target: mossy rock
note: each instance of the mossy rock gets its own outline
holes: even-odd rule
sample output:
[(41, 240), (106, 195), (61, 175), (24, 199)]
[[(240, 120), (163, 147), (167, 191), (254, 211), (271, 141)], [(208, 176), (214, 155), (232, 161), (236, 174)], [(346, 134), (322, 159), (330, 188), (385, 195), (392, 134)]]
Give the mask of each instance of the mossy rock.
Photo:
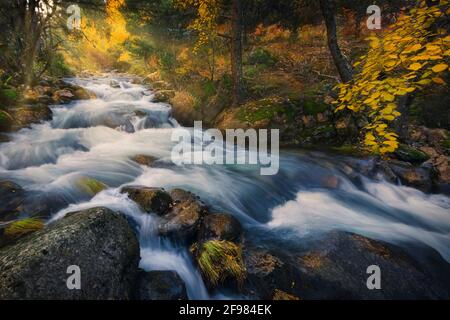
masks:
[(320, 113), (324, 112), (328, 109), (328, 105), (322, 102), (319, 102), (312, 99), (307, 99), (309, 100), (304, 100), (302, 105), (304, 114), (309, 115), (316, 115)]
[(0, 225), (0, 247), (4, 246), (8, 244), (12, 243), (21, 238), (36, 231), (43, 229), (45, 225), (43, 220), (34, 218), (27, 218)]
[(168, 210), (172, 202), (172, 198), (164, 189), (160, 188), (156, 188), (141, 186), (126, 186), (121, 189), (121, 193), (126, 193), (130, 199), (137, 203), (141, 208), (144, 211), (148, 213), (155, 213), (159, 215), (164, 215)]
[(86, 194), (90, 196), (94, 196), (100, 192), (106, 189), (107, 189), (107, 185), (93, 178), (89, 177), (82, 177), (78, 179), (77, 179), (75, 183), (75, 186), (81, 191)]
[(411, 163), (418, 164), (422, 163), (428, 160), (429, 158), (425, 153), (413, 147), (404, 144), (400, 144), (399, 148), (395, 151), (395, 157), (400, 160)]
[(251, 102), (241, 107), (237, 115), (237, 119), (241, 121), (247, 122), (253, 124), (262, 121), (269, 121), (273, 120), (276, 116), (280, 115), (285, 115), (288, 120), (292, 121), (295, 115), (296, 111), (296, 107), (288, 100), (284, 99), (280, 97), (274, 97), (270, 98), (267, 98), (256, 101)]
[(236, 281), (240, 285), (242, 285), (246, 278), (247, 271), (242, 256), (242, 249), (241, 245), (229, 241), (217, 240), (212, 240), (199, 244), (195, 244), (191, 247), (191, 251), (194, 255), (204, 279), (210, 287), (214, 288), (215, 287), (229, 279)]

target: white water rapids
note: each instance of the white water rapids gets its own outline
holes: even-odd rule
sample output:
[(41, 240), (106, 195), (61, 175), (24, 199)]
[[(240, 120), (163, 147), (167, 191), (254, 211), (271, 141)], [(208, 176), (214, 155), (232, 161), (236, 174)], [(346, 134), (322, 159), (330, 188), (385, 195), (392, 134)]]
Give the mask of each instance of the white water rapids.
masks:
[[(170, 115), (170, 105), (151, 102), (153, 94), (141, 85), (132, 84), (126, 77), (113, 76), (121, 87), (115, 88), (110, 85), (112, 75), (98, 78), (68, 80), (96, 93), (98, 99), (78, 101), (65, 105), (52, 107), (54, 116), (52, 121), (34, 125), (11, 135), (11, 142), (0, 144), (0, 179), (14, 181), (26, 189), (40, 195), (59, 199), (68, 204), (51, 219), (61, 218), (67, 212), (98, 206), (104, 206), (123, 212), (135, 221), (139, 231), (141, 247), (141, 267), (146, 270), (175, 270), (186, 283), (189, 297), (193, 299), (227, 298), (219, 292), (212, 298), (207, 292), (200, 276), (190, 259), (188, 251), (156, 236), (154, 216), (142, 213), (139, 207), (118, 191), (124, 184), (171, 188), (176, 187), (192, 191), (217, 211), (229, 212), (237, 217), (243, 224), (247, 234), (268, 233), (286, 242), (300, 241), (303, 237), (335, 229), (350, 231), (394, 243), (410, 241), (430, 246), (439, 252), (446, 260), (450, 262), (450, 198), (443, 195), (428, 195), (414, 189), (368, 178), (348, 170), (347, 159), (311, 152), (281, 152), (280, 172), (274, 176), (261, 176), (255, 166), (223, 166), (193, 165), (175, 166), (171, 161), (171, 151), (175, 143), (171, 141), (171, 133), (178, 124)], [(93, 177), (110, 187), (90, 200), (80, 194), (72, 182), (80, 176)], [(153, 167), (142, 166), (129, 159), (138, 154), (145, 154), (159, 159)], [(337, 176), (339, 183), (333, 186), (325, 181)], [(366, 160), (352, 160), (362, 163)]]

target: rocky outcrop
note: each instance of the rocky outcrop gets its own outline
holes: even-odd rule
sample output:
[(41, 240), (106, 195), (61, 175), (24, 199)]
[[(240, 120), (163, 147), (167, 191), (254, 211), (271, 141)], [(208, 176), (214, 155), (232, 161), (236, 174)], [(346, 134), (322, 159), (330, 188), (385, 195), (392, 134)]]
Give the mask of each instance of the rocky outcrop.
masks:
[(42, 104), (36, 105), (23, 105), (9, 109), (9, 113), (13, 119), (12, 130), (18, 130), (23, 128), (28, 127), (32, 124), (37, 123), (44, 121), (48, 121), (52, 119), (52, 113), (51, 109), (47, 106)]
[(140, 206), (142, 210), (148, 213), (155, 213), (159, 215), (164, 215), (168, 210), (172, 202), (172, 199), (168, 193), (164, 189), (160, 188), (156, 188), (140, 186), (126, 186), (121, 189), (121, 192), (128, 194), (128, 197), (135, 202)]
[[(269, 245), (265, 247), (254, 247), (247, 243), (244, 254), (247, 270), (247, 282), (243, 291), (255, 298), (272, 299), (278, 290), (302, 299), (444, 299), (450, 297), (450, 281), (446, 276), (450, 270), (450, 266), (438, 253), (431, 249), (423, 247), (413, 248), (414, 257), (405, 251), (401, 247), (347, 232), (333, 231), (317, 239), (308, 241), (303, 249), (285, 248), (279, 246)], [(369, 276), (366, 269), (374, 264), (381, 269), (381, 290), (369, 290), (366, 283)]]
[[(17, 243), (0, 249), (0, 299), (130, 299), (135, 280), (139, 258), (139, 246), (136, 236), (124, 217), (106, 208), (93, 208), (86, 211), (70, 213), (64, 218), (49, 225), (44, 229), (27, 236)], [(73, 265), (79, 266), (81, 273), (81, 290), (67, 288), (67, 279), (72, 275), (66, 270)]]
[(183, 281), (175, 271), (154, 271), (146, 272), (140, 269), (134, 291), (134, 299), (139, 300), (186, 300), (188, 299), (185, 285)]
[(0, 204), (1, 202), (0, 211), (0, 222), (5, 221), (11, 220), (17, 218), (20, 212), (19, 207), (23, 204), (25, 195), (25, 190), (19, 185), (11, 181), (0, 181)]
[(175, 91), (171, 90), (159, 90), (161, 91), (156, 91), (154, 94), (153, 102), (167, 102), (172, 98), (175, 96)]
[(202, 222), (198, 232), (198, 242), (204, 242), (210, 240), (222, 240), (238, 242), (241, 240), (242, 234), (242, 228), (240, 222), (235, 218), (231, 215), (223, 213), (213, 213), (205, 216)]
[(205, 205), (193, 194), (187, 191), (180, 189), (174, 189), (169, 193), (173, 201), (171, 209), (162, 217), (160, 222), (158, 225), (158, 232), (160, 235), (183, 241), (187, 241), (194, 238), (200, 224), (201, 220), (207, 213)]

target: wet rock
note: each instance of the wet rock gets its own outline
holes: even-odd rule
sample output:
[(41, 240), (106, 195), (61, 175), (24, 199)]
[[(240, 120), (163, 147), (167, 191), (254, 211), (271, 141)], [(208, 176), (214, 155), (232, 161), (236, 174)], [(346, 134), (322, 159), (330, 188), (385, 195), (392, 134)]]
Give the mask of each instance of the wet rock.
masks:
[(201, 219), (206, 213), (206, 209), (204, 205), (196, 196), (189, 192), (179, 189), (175, 189), (170, 192), (170, 195), (174, 201), (171, 208), (168, 213), (163, 216), (158, 226), (158, 232), (161, 236), (165, 236), (184, 241), (188, 241), (193, 238), (200, 224)]
[(84, 100), (95, 99), (96, 97), (95, 93), (92, 92), (84, 88), (80, 87), (76, 87), (73, 91), (74, 99), (79, 100)]
[(119, 82), (115, 80), (111, 80), (110, 82), (110, 86), (113, 88), (120, 88), (120, 84)]
[(289, 263), (290, 259), (285, 255), (280, 252), (274, 252), (277, 250), (271, 250), (260, 247), (254, 247), (250, 245), (244, 245), (244, 249), (243, 253), (244, 261), (247, 271), (247, 279), (242, 290), (245, 295), (249, 295), (253, 299), (260, 299), (269, 300), (273, 298), (277, 290), (281, 290), (288, 294), (297, 296), (301, 293), (298, 289), (298, 283), (300, 280), (300, 274), (292, 263)]
[(139, 204), (142, 210), (148, 213), (155, 213), (158, 215), (164, 215), (169, 209), (172, 202), (172, 198), (164, 189), (160, 188), (156, 188), (141, 186), (126, 186), (121, 189), (121, 193), (126, 193), (130, 199)]
[(69, 90), (67, 89), (61, 89), (54, 92), (52, 98), (55, 104), (62, 104), (67, 103), (74, 99), (75, 97), (73, 93)]
[(135, 162), (141, 165), (148, 166), (150, 167), (157, 159), (157, 158), (151, 156), (145, 155), (137, 155), (132, 158), (132, 160)]
[[(94, 208), (85, 211), (72, 213), (48, 226), (44, 229), (27, 236), (17, 243), (0, 249), (0, 299), (130, 299), (133, 286), (135, 282), (139, 258), (139, 246), (136, 236), (124, 217), (106, 208)], [(79, 267), (81, 271), (81, 290), (68, 290), (66, 283), (67, 279), (71, 275), (66, 272), (71, 264)]]
[(283, 291), (277, 289), (276, 288), (272, 299), (275, 300), (300, 300), (299, 298), (293, 295), (287, 293)]
[(223, 213), (213, 213), (205, 216), (201, 223), (198, 234), (198, 242), (204, 242), (210, 240), (221, 240), (232, 241), (236, 242), (240, 241), (242, 234), (242, 228), (240, 222), (236, 218), (229, 214)]
[(10, 116), (14, 119), (13, 126), (12, 130), (18, 130), (23, 128), (28, 127), (32, 124), (37, 123), (44, 121), (48, 121), (52, 119), (52, 112), (50, 108), (45, 105), (25, 105), (11, 109), (10, 110)]
[[(244, 252), (244, 257), (247, 269), (247, 281), (244, 286), (243, 293), (255, 299), (273, 299), (278, 289), (288, 294), (303, 299), (447, 299), (450, 295), (450, 279), (446, 276), (450, 270), (450, 265), (434, 249), (409, 243), (404, 247), (409, 248), (407, 252), (401, 247), (355, 234), (339, 231), (333, 231), (313, 239), (304, 239), (303, 248), (291, 248), (278, 244), (265, 243), (265, 247), (255, 247), (248, 243)], [(369, 290), (366, 284), (368, 277), (367, 268), (372, 265), (379, 266), (381, 271), (381, 290)], [(409, 252), (414, 253), (414, 257)]]
[(0, 143), (2, 143), (9, 142), (11, 140), (9, 136), (4, 134), (0, 134)]
[(19, 207), (24, 203), (25, 195), (25, 190), (23, 190), (21, 186), (11, 181), (0, 181), (0, 204), (1, 202), (0, 211), (0, 221), (6, 221), (17, 218), (20, 213)]
[(175, 91), (171, 90), (162, 90), (154, 93), (153, 103), (154, 102), (167, 102), (172, 98), (175, 96)]
[(395, 151), (395, 155), (397, 159), (402, 161), (419, 164), (424, 162), (428, 160), (430, 158), (425, 153), (420, 150), (413, 147), (407, 145), (401, 144), (397, 150)]
[[(450, 280), (445, 278), (450, 270), (450, 265), (434, 250), (427, 248), (420, 248), (410, 251), (417, 253), (422, 251), (424, 258), (414, 259), (400, 247), (354, 234), (336, 231), (328, 234), (310, 245), (307, 252), (300, 255), (297, 260), (296, 265), (301, 274), (299, 281), (299, 289), (302, 298), (311, 299), (428, 299), (445, 298), (450, 296)], [(377, 265), (381, 271), (381, 290), (368, 290), (366, 282), (369, 275), (365, 272), (370, 265)]]
[(450, 184), (450, 157), (443, 155), (441, 155), (436, 158), (435, 163), (435, 167), (438, 173), (438, 177), (440, 182)]
[(93, 178), (89, 177), (78, 177), (74, 182), (75, 187), (80, 191), (85, 194), (92, 197), (96, 195), (98, 193), (106, 189), (107, 189), (107, 185)]
[(130, 120), (122, 116), (117, 114), (112, 113), (107, 115), (102, 119), (98, 121), (98, 125), (103, 125), (110, 128), (117, 129), (130, 133), (134, 133), (135, 131), (134, 127)]
[(185, 285), (183, 281), (175, 271), (154, 271), (146, 272), (140, 269), (137, 279), (137, 284), (135, 289), (135, 299), (140, 300), (186, 300), (188, 299)]
[(432, 168), (425, 166), (415, 167), (407, 163), (395, 162), (396, 163), (390, 162), (389, 166), (394, 174), (399, 178), (402, 183), (408, 186), (416, 188), (424, 192), (430, 192), (433, 184), (432, 181)]

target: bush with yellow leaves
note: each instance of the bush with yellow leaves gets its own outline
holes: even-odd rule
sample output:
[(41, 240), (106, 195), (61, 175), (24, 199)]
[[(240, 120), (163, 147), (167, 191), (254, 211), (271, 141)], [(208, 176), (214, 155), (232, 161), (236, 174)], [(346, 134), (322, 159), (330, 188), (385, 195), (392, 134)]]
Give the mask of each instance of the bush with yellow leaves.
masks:
[(445, 85), (443, 73), (449, 71), (450, 43), (450, 37), (445, 29), (439, 27), (439, 22), (447, 18), (450, 13), (449, 0), (441, 0), (437, 5), (428, 6), (425, 0), (407, 13), (400, 16), (397, 22), (381, 35), (370, 37), (370, 48), (367, 55), (363, 56), (354, 64), (354, 68), (360, 68), (352, 81), (338, 85), (339, 97), (336, 102), (337, 106), (336, 111), (347, 109), (365, 114), (369, 120), (369, 124), (365, 128), (366, 132), (364, 142), (365, 147), (375, 153), (384, 154), (393, 152), (399, 147), (398, 135), (390, 128), (390, 124), (401, 115), (398, 109), (400, 98), (414, 92), (418, 92), (434, 84)]

